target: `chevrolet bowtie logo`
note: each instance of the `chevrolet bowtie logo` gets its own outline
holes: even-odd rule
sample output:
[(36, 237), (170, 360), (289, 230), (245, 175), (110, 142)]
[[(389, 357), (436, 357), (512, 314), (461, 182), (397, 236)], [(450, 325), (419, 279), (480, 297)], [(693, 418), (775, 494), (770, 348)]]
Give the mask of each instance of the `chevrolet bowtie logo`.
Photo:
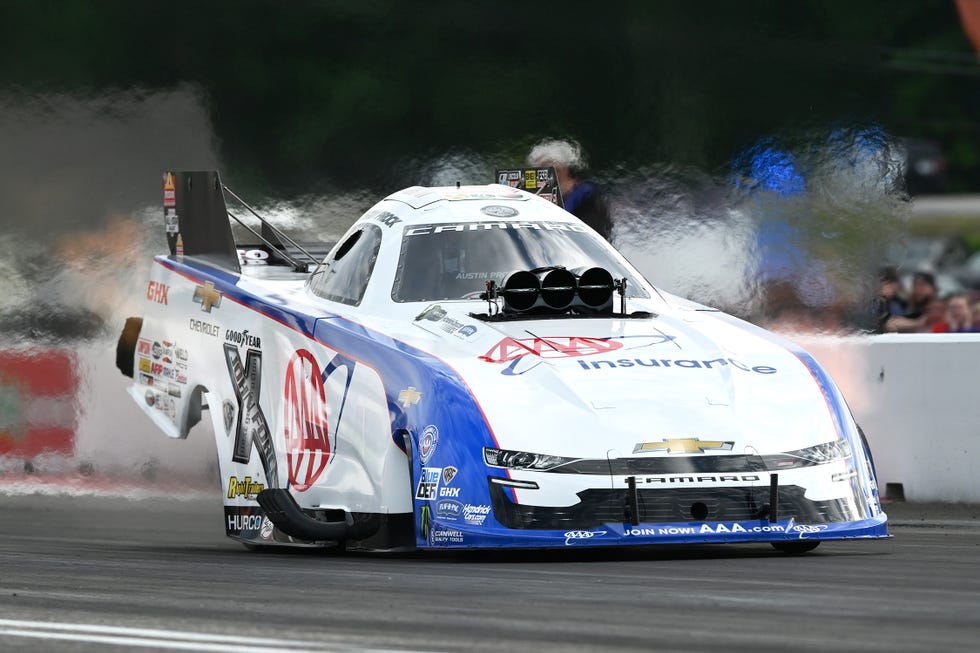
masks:
[(645, 453), (659, 451), (666, 451), (670, 453), (703, 453), (707, 450), (732, 450), (734, 441), (702, 441), (698, 438), (676, 438), (668, 439), (664, 438), (661, 442), (638, 443), (635, 447), (633, 453)]
[(398, 396), (398, 402), (406, 409), (412, 405), (418, 404), (421, 399), (422, 394), (413, 387), (410, 387), (401, 391)]
[(223, 296), (220, 291), (215, 290), (213, 282), (205, 282), (205, 284), (197, 286), (194, 292), (193, 299), (194, 302), (201, 304), (201, 310), (210, 313), (213, 307), (220, 307), (221, 300)]

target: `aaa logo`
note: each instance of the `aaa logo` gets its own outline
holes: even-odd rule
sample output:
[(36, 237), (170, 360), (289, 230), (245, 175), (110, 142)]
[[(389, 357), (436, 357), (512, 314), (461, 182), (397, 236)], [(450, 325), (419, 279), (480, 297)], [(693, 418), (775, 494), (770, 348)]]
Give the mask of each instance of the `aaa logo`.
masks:
[(328, 415), (324, 384), (320, 369), (313, 355), (305, 349), (296, 350), (287, 367), (284, 391), (284, 418), (286, 453), (290, 483), (298, 492), (306, 491), (316, 482), (330, 461), (331, 449), (328, 433)]
[(539, 337), (524, 339), (505, 338), (499, 342), (480, 358), (486, 362), (504, 363), (529, 355), (547, 359), (554, 358), (570, 358), (597, 355), (620, 349), (623, 345), (621, 341), (607, 338), (563, 336), (543, 338)]

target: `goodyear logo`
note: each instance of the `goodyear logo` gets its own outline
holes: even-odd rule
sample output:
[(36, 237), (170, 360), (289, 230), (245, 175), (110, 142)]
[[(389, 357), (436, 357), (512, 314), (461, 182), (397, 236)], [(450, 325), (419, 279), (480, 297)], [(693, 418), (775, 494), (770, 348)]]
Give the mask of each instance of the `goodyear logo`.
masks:
[(638, 443), (632, 453), (647, 453), (661, 451), (665, 451), (672, 454), (677, 453), (704, 453), (708, 450), (721, 450), (728, 451), (733, 448), (734, 441), (702, 441), (698, 438), (666, 438), (659, 442)]

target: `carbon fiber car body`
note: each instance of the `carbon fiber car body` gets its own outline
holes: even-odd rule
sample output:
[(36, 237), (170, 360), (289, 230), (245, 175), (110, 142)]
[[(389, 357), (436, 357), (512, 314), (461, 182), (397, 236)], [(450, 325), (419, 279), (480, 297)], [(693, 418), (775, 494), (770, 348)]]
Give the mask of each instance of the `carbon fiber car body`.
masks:
[[(288, 248), (228, 246), (231, 233), (197, 231), (181, 253), (173, 236), (195, 233), (195, 204), (179, 202), (182, 189), (203, 173), (178, 173), (168, 182), (177, 189), (176, 216), (169, 222), (172, 253), (153, 260), (143, 317), (132, 321), (120, 342), (120, 368), (134, 379), (129, 393), (166, 436), (183, 439), (206, 408), (215, 432), (229, 536), (250, 544), (315, 545), (341, 541), (349, 548), (369, 549), (613, 546), (673, 543), (758, 541), (803, 550), (822, 540), (888, 537), (869, 453), (837, 386), (812, 357), (796, 346), (749, 323), (656, 290), (612, 247), (573, 216), (541, 198), (503, 186), (408, 189), (387, 197), (357, 220), (314, 270), (284, 262)], [(502, 310), (492, 290), (509, 278), (515, 255), (535, 274), (600, 266), (622, 282), (619, 297), (601, 310)], [(224, 207), (217, 175), (209, 172), (213, 204)]]

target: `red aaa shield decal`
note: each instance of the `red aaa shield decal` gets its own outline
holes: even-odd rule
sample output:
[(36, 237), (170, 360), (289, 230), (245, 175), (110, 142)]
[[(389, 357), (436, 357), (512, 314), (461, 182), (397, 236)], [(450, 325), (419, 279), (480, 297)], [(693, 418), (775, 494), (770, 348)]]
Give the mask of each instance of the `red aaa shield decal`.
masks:
[(622, 347), (622, 343), (618, 340), (613, 340), (606, 338), (563, 336), (543, 338), (539, 337), (523, 339), (504, 338), (480, 358), (485, 361), (501, 363), (511, 361), (526, 355), (533, 355), (543, 358), (570, 358), (596, 355), (616, 350)]
[(286, 370), (284, 394), (284, 417), (286, 452), (290, 484), (298, 491), (306, 491), (315, 483), (329, 462), (331, 454), (327, 420), (328, 414), (324, 386), (320, 369), (313, 355), (308, 350), (300, 349), (291, 358)]

